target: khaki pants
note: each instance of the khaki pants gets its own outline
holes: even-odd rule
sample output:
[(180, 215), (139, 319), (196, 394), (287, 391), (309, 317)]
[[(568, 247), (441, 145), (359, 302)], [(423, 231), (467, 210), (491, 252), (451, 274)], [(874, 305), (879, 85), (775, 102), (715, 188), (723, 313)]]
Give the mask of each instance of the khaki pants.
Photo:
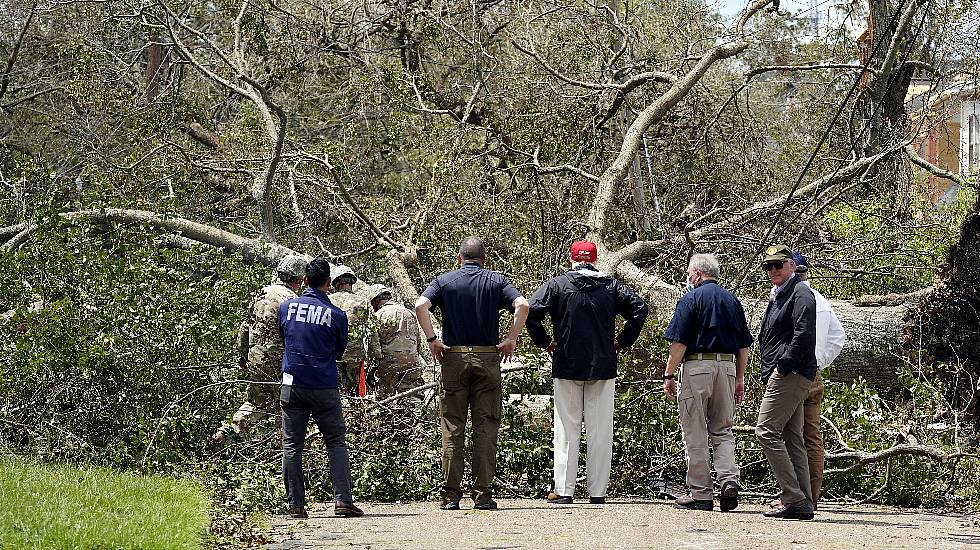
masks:
[(708, 447), (709, 439), (714, 452), (714, 464), (719, 485), (732, 481), (738, 483), (739, 470), (735, 457), (735, 438), (732, 432), (736, 370), (736, 365), (731, 361), (698, 360), (684, 362), (681, 377), (681, 385), (677, 400), (679, 417), (684, 441), (687, 464), (687, 485), (693, 498), (700, 500), (711, 500), (713, 496)]
[(768, 382), (760, 407), (756, 430), (756, 436), (772, 469), (781, 491), (780, 501), (785, 504), (794, 504), (805, 499), (812, 503), (809, 471), (806, 450), (803, 440), (803, 403), (807, 396), (811, 384), (810, 380), (796, 373), (784, 376), (774, 371)]
[(809, 479), (814, 509), (820, 497), (823, 477), (825, 449), (821, 431), (821, 406), (824, 394), (824, 383), (819, 369), (815, 379), (810, 387), (808, 395), (804, 403), (804, 420), (803, 435), (808, 459)]
[(464, 471), (464, 444), (465, 428), (468, 412), (472, 412), (473, 447), (472, 468), (474, 479), (472, 494), (474, 502), (484, 502), (492, 498), (492, 482), (494, 478), (497, 440), (501, 417), (501, 378), (499, 353), (495, 352), (448, 352), (443, 355), (441, 372), (440, 407), (443, 452), (442, 463), (444, 482), (441, 494), (443, 501), (458, 501), (462, 496), (461, 484)]
[(554, 378), (554, 491), (561, 496), (573, 496), (577, 479), (580, 441), (584, 416), (587, 439), (587, 484), (590, 497), (605, 497), (610, 474), (613, 440), (613, 415), (615, 392), (615, 379), (585, 381)]

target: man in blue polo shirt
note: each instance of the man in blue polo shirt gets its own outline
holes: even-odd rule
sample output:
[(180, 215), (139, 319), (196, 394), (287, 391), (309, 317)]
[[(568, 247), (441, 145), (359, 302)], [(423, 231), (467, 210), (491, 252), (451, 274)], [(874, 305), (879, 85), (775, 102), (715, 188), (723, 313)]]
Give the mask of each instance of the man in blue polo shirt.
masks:
[(330, 472), (335, 498), (334, 515), (347, 517), (362, 516), (364, 512), (353, 504), (349, 454), (345, 439), (346, 430), (338, 387), (337, 359), (346, 348), (348, 337), (348, 321), (345, 313), (330, 302), (326, 292), (330, 290), (330, 263), (320, 256), (306, 266), (306, 291), (299, 297), (284, 301), (279, 308), (279, 327), (284, 340), (280, 402), (283, 414), (283, 472), (290, 517), (306, 518), (304, 477), (302, 469), (302, 456), (307, 429), (311, 415), (321, 432), (329, 456)]
[[(492, 482), (494, 478), (497, 436), (500, 425), (502, 392), (500, 362), (510, 360), (528, 314), (528, 303), (505, 276), (483, 268), (486, 256), (483, 241), (476, 237), (467, 237), (461, 242), (458, 258), (460, 269), (442, 274), (432, 281), (415, 304), (416, 315), (435, 360), (441, 364), (440, 410), (443, 448), (442, 466), (444, 477), (440, 507), (445, 510), (458, 510), (462, 494), (461, 485), (464, 469), (464, 446), (465, 428), (468, 411), (472, 412), (473, 438), (473, 508), (491, 510), (498, 506), (492, 498)], [(514, 312), (514, 324), (504, 340), (500, 342), (499, 327), (499, 312), (503, 308)], [(442, 310), (443, 333), (440, 339), (435, 333), (430, 316), (433, 306)]]
[[(663, 384), (665, 395), (678, 400), (678, 412), (684, 440), (688, 470), (686, 481), (690, 494), (677, 499), (676, 507), (698, 510), (713, 510), (713, 495), (708, 446), (709, 437), (714, 450), (714, 464), (720, 486), (720, 505), (722, 512), (737, 508), (739, 469), (735, 459), (735, 439), (732, 432), (734, 408), (744, 396), (744, 375), (747, 364), (749, 348), (753, 340), (748, 328), (742, 306), (736, 298), (717, 284), (721, 269), (715, 255), (697, 254), (690, 258), (687, 274), (690, 291), (680, 299), (664, 337), (672, 342)], [(679, 395), (675, 379), (678, 369), (683, 364)]]

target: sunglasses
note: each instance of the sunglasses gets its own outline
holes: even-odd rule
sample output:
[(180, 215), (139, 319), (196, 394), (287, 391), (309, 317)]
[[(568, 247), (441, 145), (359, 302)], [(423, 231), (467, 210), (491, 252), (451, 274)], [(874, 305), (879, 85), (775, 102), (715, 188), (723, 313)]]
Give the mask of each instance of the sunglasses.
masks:
[(765, 271), (778, 270), (783, 268), (786, 262), (784, 259), (780, 261), (772, 261), (766, 262), (762, 264), (762, 269)]

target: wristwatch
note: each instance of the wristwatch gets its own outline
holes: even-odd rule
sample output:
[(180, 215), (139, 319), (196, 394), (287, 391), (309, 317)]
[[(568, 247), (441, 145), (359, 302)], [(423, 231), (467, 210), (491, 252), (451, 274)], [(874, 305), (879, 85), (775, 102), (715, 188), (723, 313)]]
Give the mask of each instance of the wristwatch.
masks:
[(427, 340), (425, 341), (430, 343), (434, 341), (438, 338), (438, 335), (433, 335), (432, 337), (425, 339)]
[(675, 378), (675, 374), (670, 374), (664, 373), (663, 375), (663, 379), (666, 380), (674, 380)]

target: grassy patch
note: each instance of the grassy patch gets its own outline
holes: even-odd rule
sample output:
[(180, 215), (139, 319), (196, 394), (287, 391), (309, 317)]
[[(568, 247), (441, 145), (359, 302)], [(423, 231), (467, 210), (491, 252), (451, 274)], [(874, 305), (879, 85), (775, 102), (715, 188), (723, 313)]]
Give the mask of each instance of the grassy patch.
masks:
[(149, 549), (194, 549), (203, 546), (209, 521), (208, 502), (201, 489), (195, 483), (158, 476), (145, 477), (102, 469), (43, 464), (0, 456), (0, 525), (0, 549), (22, 548)]

